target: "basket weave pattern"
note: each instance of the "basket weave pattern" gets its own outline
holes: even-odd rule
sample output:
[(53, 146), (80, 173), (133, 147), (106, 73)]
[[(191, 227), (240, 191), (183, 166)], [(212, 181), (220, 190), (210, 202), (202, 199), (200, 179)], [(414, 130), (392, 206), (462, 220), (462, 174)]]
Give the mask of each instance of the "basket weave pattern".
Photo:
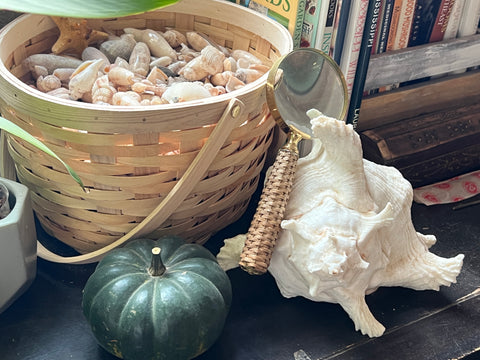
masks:
[[(217, 231), (238, 219), (243, 213), (256, 187), (273, 135), (274, 122), (268, 113), (264, 97), (264, 80), (257, 81), (236, 93), (218, 96), (218, 99), (173, 105), (152, 106), (147, 109), (108, 108), (96, 105), (52, 99), (29, 88), (18, 80), (27, 78), (29, 74), (21, 65), (22, 60), (34, 53), (48, 52), (58, 32), (49, 18), (28, 14), (38, 33), (21, 44), (11, 45), (8, 35), (1, 40), (11, 46), (3, 47), (2, 61), (10, 73), (0, 79), (2, 90), (10, 94), (0, 100), (0, 110), (3, 115), (43, 141), (79, 174), (89, 192), (84, 193), (56, 160), (40, 152), (18, 138), (8, 135), (8, 149), (16, 167), (18, 178), (32, 190), (33, 207), (44, 229), (53, 236), (83, 253), (95, 250), (111, 243), (141, 222), (165, 197), (175, 185), (204, 144), (230, 99), (235, 96), (245, 104), (248, 111), (227, 139), (203, 178), (185, 200), (157, 231), (163, 234), (177, 234), (192, 242), (202, 243)], [(117, 32), (126, 27), (151, 28), (164, 31), (167, 26), (181, 31), (194, 30), (207, 34), (222, 46), (249, 51), (270, 64), (286, 50), (281, 51), (264, 38), (239, 26), (204, 16), (185, 13), (189, 3), (195, 2), (183, 0), (183, 5), (127, 18), (90, 21), (93, 28)], [(243, 17), (253, 16), (248, 11)]]

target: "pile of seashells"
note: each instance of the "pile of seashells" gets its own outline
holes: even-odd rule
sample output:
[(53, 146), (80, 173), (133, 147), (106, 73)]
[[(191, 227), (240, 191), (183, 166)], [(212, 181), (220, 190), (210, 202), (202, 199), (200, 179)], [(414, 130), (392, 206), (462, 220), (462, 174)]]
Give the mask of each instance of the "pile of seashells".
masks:
[(269, 67), (253, 54), (243, 50), (231, 50), (221, 46), (199, 32), (191, 31), (184, 34), (174, 29), (168, 29), (164, 32), (146, 29), (125, 28), (121, 36), (111, 35), (96, 47), (90, 45), (84, 48), (79, 58), (57, 54), (34, 54), (24, 59), (24, 65), (31, 72), (34, 82), (30, 85), (43, 92), (64, 99), (79, 100), (90, 103), (127, 106), (168, 104), (206, 98), (234, 91), (258, 79), (268, 71)]

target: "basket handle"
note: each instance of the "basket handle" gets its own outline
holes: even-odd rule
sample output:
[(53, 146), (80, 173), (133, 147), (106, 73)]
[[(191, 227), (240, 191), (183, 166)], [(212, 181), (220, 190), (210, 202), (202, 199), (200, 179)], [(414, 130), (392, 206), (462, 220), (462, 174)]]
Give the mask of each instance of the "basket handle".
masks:
[(239, 125), (245, 106), (240, 100), (233, 98), (230, 101), (214, 129), (204, 145), (179, 181), (163, 200), (145, 219), (129, 232), (114, 242), (102, 248), (92, 252), (76, 256), (68, 257), (61, 256), (54, 253), (49, 250), (37, 240), (37, 255), (46, 260), (59, 263), (72, 264), (85, 264), (99, 261), (106, 253), (132, 239), (147, 235), (152, 232), (169, 217), (190, 193), (196, 185), (202, 178), (233, 129)]

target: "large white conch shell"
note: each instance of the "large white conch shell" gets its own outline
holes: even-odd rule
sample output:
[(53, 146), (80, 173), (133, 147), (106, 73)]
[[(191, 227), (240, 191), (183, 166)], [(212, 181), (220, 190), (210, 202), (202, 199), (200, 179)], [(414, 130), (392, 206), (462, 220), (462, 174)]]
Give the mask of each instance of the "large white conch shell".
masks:
[[(413, 193), (411, 185), (395, 168), (376, 164), (364, 159), (359, 136), (351, 126), (313, 110), (309, 114), (314, 135), (312, 151), (305, 157), (299, 160), (293, 187), (282, 226), (282, 231), (275, 247), (269, 268), (283, 296), (288, 297), (301, 296), (316, 301), (339, 303), (353, 320), (356, 329), (371, 337), (381, 336), (386, 328), (373, 317), (365, 301), (365, 296), (381, 286), (401, 286), (419, 290), (438, 290), (440, 285), (448, 286), (455, 281), (462, 267), (464, 254), (448, 259), (437, 256), (427, 250), (436, 242), (435, 236), (419, 234), (414, 228), (411, 218), (411, 208)], [(244, 235), (228, 240), (218, 255), (219, 263), (232, 268), (231, 258), (239, 261), (238, 242), (244, 242)]]

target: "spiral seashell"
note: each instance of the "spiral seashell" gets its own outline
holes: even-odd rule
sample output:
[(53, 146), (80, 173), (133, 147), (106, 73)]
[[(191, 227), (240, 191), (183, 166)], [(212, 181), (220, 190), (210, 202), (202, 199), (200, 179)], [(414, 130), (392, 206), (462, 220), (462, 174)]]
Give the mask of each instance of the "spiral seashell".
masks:
[(230, 78), (230, 77), (234, 76), (234, 73), (231, 71), (223, 71), (225, 72), (218, 73), (211, 76), (210, 79), (211, 83), (216, 86), (225, 86)]
[(37, 89), (45, 93), (60, 88), (62, 84), (59, 78), (53, 75), (49, 75), (45, 76), (39, 76), (36, 82)]
[(210, 93), (201, 83), (193, 82), (182, 82), (173, 84), (169, 87), (167, 89), (162, 96), (162, 98), (170, 103), (175, 103), (206, 98), (211, 97)]
[(157, 85), (138, 82), (134, 84), (133, 83), (132, 87), (132, 91), (136, 92), (142, 94), (140, 93), (150, 92), (158, 96), (162, 96), (166, 90), (168, 85), (164, 84)]
[(133, 106), (140, 105), (141, 99), (142, 101), (141, 96), (137, 93), (133, 91), (129, 91), (125, 92), (118, 92), (113, 95), (112, 100), (112, 104), (114, 105)]
[(124, 31), (125, 33), (130, 34), (138, 41), (144, 42), (148, 47), (152, 55), (156, 57), (168, 56), (175, 60), (177, 57), (175, 50), (170, 46), (165, 38), (157, 32), (150, 29), (146, 29), (142, 30), (131, 28), (125, 28)]
[(98, 78), (97, 78), (92, 87), (92, 103), (99, 104), (112, 104), (112, 97), (117, 91), (110, 82), (108, 75), (104, 75)]
[(122, 67), (118, 66), (115, 66), (110, 68), (108, 72), (108, 77), (110, 81), (116, 85), (122, 85), (127, 86), (132, 85), (135, 81), (135, 74), (131, 71)]
[(183, 69), (178, 73), (190, 81), (194, 81), (204, 79), (206, 76), (215, 74), (223, 71), (223, 62), (225, 58), (224, 54), (214, 47), (208, 44), (201, 52), (200, 56), (187, 63)]
[(188, 42), (187, 41), (186, 36), (179, 31), (174, 29), (169, 29), (162, 34), (163, 36), (172, 48), (176, 48), (176, 47), (180, 46), (180, 44)]
[(122, 34), (119, 38), (108, 40), (102, 43), (99, 48), (102, 53), (104, 53), (110, 62), (113, 63), (118, 56), (126, 60), (128, 60), (132, 51), (136, 44), (133, 34)]
[(84, 62), (78, 67), (75, 70), (72, 74), (69, 84), (70, 95), (73, 99), (77, 99), (81, 98), (83, 94), (90, 91), (94, 83), (98, 76), (98, 72), (104, 61), (101, 58), (96, 60), (89, 60)]
[(150, 69), (150, 51), (148, 46), (143, 42), (137, 42), (130, 56), (129, 61), (130, 68), (134, 73), (142, 76), (146, 76)]
[(201, 52), (201, 56), (204, 60), (204, 65), (206, 69), (210, 75), (223, 71), (223, 63), (225, 59), (225, 55), (219, 50), (211, 45), (206, 46)]

